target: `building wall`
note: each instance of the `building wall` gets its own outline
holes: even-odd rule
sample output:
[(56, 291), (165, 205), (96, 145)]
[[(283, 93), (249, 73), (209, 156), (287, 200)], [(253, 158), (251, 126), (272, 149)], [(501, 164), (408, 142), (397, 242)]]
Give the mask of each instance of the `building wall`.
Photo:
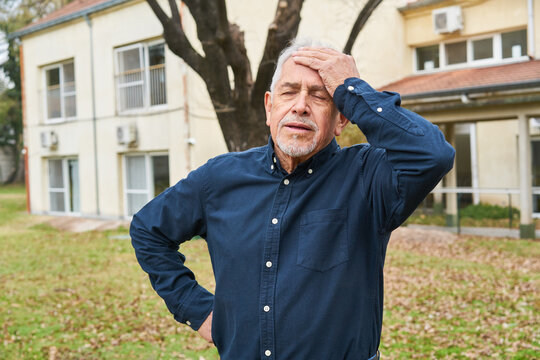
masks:
[[(94, 76), (95, 80), (98, 178), (99, 198), (96, 198), (90, 51), (90, 28), (83, 18), (23, 37), (27, 129), (24, 137), (29, 149), (29, 180), (32, 212), (48, 212), (49, 206), (47, 159), (77, 156), (79, 163), (81, 198), (81, 215), (96, 215), (98, 199), (101, 216), (112, 217), (124, 216), (124, 179), (123, 158), (125, 154), (166, 152), (169, 156), (170, 185), (175, 183), (211, 157), (226, 151), (226, 146), (203, 80), (171, 52), (166, 50), (167, 105), (157, 111), (143, 111), (127, 115), (119, 115), (116, 109), (117, 96), (114, 75), (114, 48), (161, 38), (162, 27), (145, 1), (136, 0), (90, 16), (94, 41)], [(399, 12), (402, 0), (385, 0), (376, 10), (358, 37), (352, 52), (363, 78), (377, 87), (412, 74), (413, 46), (440, 41), (456, 35), (435, 35), (432, 29), (431, 11), (436, 8), (458, 3), (463, 7), (465, 26), (463, 35), (468, 36), (526, 26), (527, 20), (526, 1), (512, 2), (512, 7), (504, 0), (469, 0), (441, 2), (412, 11)], [(308, 0), (303, 7), (299, 36), (316, 38), (342, 49), (363, 2), (345, 0)], [(493, 144), (490, 139), (498, 139), (499, 143), (513, 150), (503, 155), (514, 160), (507, 164), (517, 164), (515, 145), (515, 121), (503, 122), (486, 122), (478, 124), (479, 185), (493, 187), (517, 187), (517, 171), (507, 171), (487, 157), (504, 148)], [(77, 120), (58, 124), (44, 124), (44, 66), (74, 58), (77, 102)], [(229, 21), (237, 23), (244, 32), (246, 46), (254, 78), (264, 49), (268, 27), (275, 15), (277, 0), (258, 2), (247, 0), (227, 1)], [(137, 146), (129, 147), (117, 144), (116, 127), (135, 123), (139, 134)], [(54, 150), (40, 148), (40, 132), (52, 129), (59, 135), (59, 146)], [(201, 46), (196, 37), (196, 27), (185, 6), (183, 6), (184, 26), (193, 46), (202, 53)], [(540, 17), (540, 0), (535, 0), (536, 22)], [(472, 120), (464, 111), (456, 121)], [(427, 115), (428, 120), (437, 121), (441, 114)], [(195, 140), (193, 145), (186, 144), (187, 137)], [(504, 170), (506, 176), (494, 176)], [(168, 10), (167, 3), (163, 1), (163, 9)], [(450, 119), (448, 114), (441, 116)]]
[[(423, 7), (419, 9), (409, 10), (404, 12), (404, 16), (406, 20), (405, 27), (405, 34), (406, 44), (410, 46), (415, 46), (434, 43), (448, 40), (455, 38), (467, 37), (495, 32), (515, 28), (524, 28), (527, 24), (527, 15), (528, 13), (526, 0), (513, 1), (503, 0), (457, 0), (455, 1), (438, 2), (432, 5)], [(432, 10), (453, 5), (461, 5), (463, 22), (463, 30), (450, 34), (437, 34), (433, 31), (432, 16)]]
[[(429, 45), (460, 39), (468, 39), (483, 35), (528, 28), (528, 8), (527, 0), (512, 1), (502, 0), (450, 0), (448, 1), (438, 1), (428, 5), (403, 11), (405, 44), (409, 47), (412, 60), (414, 47)], [(457, 110), (441, 110), (421, 114), (429, 120), (439, 123), (472, 121), (476, 122), (477, 135), (478, 187), (491, 189), (519, 188), (519, 160), (517, 143), (518, 129), (517, 115), (521, 113), (536, 116), (539, 110), (537, 102), (527, 104), (463, 109)], [(433, 30), (432, 10), (455, 5), (462, 6), (463, 30), (450, 34), (436, 34)], [(540, 0), (534, 0), (534, 53), (536, 58), (540, 58)], [(501, 205), (508, 205), (508, 195), (480, 194), (480, 201)], [(511, 199), (513, 206), (519, 206), (519, 195), (513, 195)], [(414, 71), (412, 64), (408, 70), (409, 74)]]
[[(404, 40), (409, 47), (409, 56), (412, 61), (414, 47), (434, 44), (442, 42), (451, 41), (455, 39), (472, 38), (486, 34), (509, 31), (527, 28), (528, 22), (528, 7), (527, 0), (510, 1), (506, 0), (447, 0), (418, 8), (403, 11), (404, 25)], [(432, 10), (454, 5), (461, 6), (463, 22), (463, 29), (449, 34), (436, 34), (433, 30)], [(534, 16), (534, 41), (535, 45), (534, 58), (540, 58), (540, 0), (533, 0)], [(407, 70), (410, 74), (413, 70), (412, 63)]]
[[(478, 164), (479, 176), (479, 188), (495, 189), (508, 188), (516, 189), (519, 188), (519, 173), (518, 150), (518, 127), (517, 120), (500, 120), (498, 121), (483, 121), (477, 123)], [(508, 205), (508, 195), (484, 194), (480, 194), (480, 201), (504, 206)], [(514, 207), (519, 204), (519, 195), (514, 195), (511, 200)]]
[[(111, 217), (125, 216), (123, 187), (124, 181), (123, 154), (167, 152), (169, 156), (170, 185), (174, 183), (215, 155), (226, 152), (226, 146), (203, 81), (172, 52), (166, 51), (167, 107), (158, 111), (143, 111), (128, 115), (119, 115), (116, 109), (117, 96), (114, 75), (114, 48), (162, 37), (162, 27), (145, 1), (133, 1), (128, 3), (91, 15), (94, 52), (94, 75), (96, 99), (97, 154), (99, 198), (96, 199), (96, 175), (94, 148), (91, 76), (90, 27), (82, 18), (23, 37), (27, 129), (25, 135), (29, 151), (29, 182), (32, 212), (40, 213), (49, 211), (48, 174), (48, 160), (54, 158), (77, 157), (79, 162), (81, 215), (96, 215), (99, 200), (100, 216)], [(380, 29), (402, 21), (397, 8), (399, 0), (388, 0), (379, 7), (358, 38), (353, 53), (364, 78), (376, 86), (401, 75), (396, 66), (395, 49), (403, 39), (400, 32), (385, 32)], [(345, 0), (334, 1), (312, 0), (304, 4), (299, 36), (309, 36), (342, 48), (362, 4)], [(64, 61), (73, 58), (75, 68), (77, 120), (54, 124), (45, 123), (45, 92), (44, 67)], [(266, 39), (268, 27), (274, 17), (277, 0), (261, 2), (239, 0), (227, 2), (229, 16), (232, 22), (238, 23), (245, 33), (247, 50), (255, 77)], [(138, 142), (136, 148), (117, 144), (116, 133), (117, 126), (135, 124), (138, 131)], [(56, 149), (41, 148), (40, 133), (51, 130), (57, 133), (59, 142)], [(196, 37), (196, 27), (186, 8), (182, 7), (185, 18), (184, 26), (195, 47), (202, 52)], [(195, 140), (194, 146), (186, 144), (187, 136)], [(377, 45), (382, 42), (393, 45), (383, 49)], [(163, 1), (163, 8), (168, 11), (167, 3)], [(189, 112), (184, 111), (187, 103)]]
[[(192, 165), (187, 165), (184, 108), (185, 101), (183, 82), (184, 75), (190, 71), (177, 56), (166, 50), (167, 105), (157, 111), (143, 111), (127, 115), (119, 115), (116, 109), (116, 89), (114, 75), (114, 48), (130, 44), (160, 38), (162, 31), (161, 25), (144, 1), (137, 1), (91, 16), (94, 45), (94, 72), (96, 99), (96, 123), (97, 133), (100, 216), (115, 217), (124, 215), (124, 207), (122, 155), (129, 153), (165, 152), (169, 154), (170, 184), (174, 184), (187, 174), (189, 168), (200, 165), (210, 157), (223, 153), (226, 149), (221, 132), (214, 117), (209, 118), (199, 126), (197, 146), (193, 147)], [(79, 169), (81, 215), (93, 215), (97, 214), (93, 125), (90, 50), (90, 28), (82, 18), (47, 30), (24, 37), (23, 44), (25, 55), (24, 62), (26, 98), (26, 143), (29, 149), (30, 187), (30, 196), (32, 200), (32, 213), (48, 212), (49, 205), (47, 160), (51, 158), (78, 157)], [(45, 90), (44, 67), (69, 59), (74, 59), (75, 71), (77, 115), (76, 120), (55, 124), (45, 124), (44, 95)], [(135, 123), (138, 131), (138, 144), (135, 148), (117, 144), (116, 133), (117, 126)], [(41, 148), (40, 132), (53, 129), (58, 135), (58, 146), (55, 150)]]

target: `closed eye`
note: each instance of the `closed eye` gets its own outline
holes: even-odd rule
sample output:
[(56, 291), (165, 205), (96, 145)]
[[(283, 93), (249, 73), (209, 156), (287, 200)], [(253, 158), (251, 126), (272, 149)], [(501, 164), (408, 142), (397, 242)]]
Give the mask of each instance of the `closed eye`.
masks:
[(293, 91), (285, 91), (281, 93), (280, 92), (280, 96), (287, 97), (295, 96), (297, 92)]
[(315, 93), (311, 95), (315, 98), (315, 99), (320, 100), (326, 101), (330, 99), (329, 98), (326, 94), (319, 93)]

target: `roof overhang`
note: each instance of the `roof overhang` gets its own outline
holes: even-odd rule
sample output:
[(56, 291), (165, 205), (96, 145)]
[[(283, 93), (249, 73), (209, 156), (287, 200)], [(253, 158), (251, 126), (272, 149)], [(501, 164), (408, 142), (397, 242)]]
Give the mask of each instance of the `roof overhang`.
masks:
[(8, 39), (18, 38), (46, 29), (58, 25), (83, 17), (87, 16), (93, 13), (101, 11), (121, 4), (126, 3), (133, 0), (110, 0), (74, 12), (52, 19), (49, 21), (40, 22), (34, 25), (31, 24), (25, 27), (18, 31), (9, 34)]
[(448, 2), (448, 0), (419, 0), (417, 1), (398, 8), (398, 11), (403, 12), (416, 9), (421, 8), (432, 5), (436, 5), (443, 2)]
[(433, 112), (441, 112), (455, 110), (477, 109), (491, 107), (512, 107), (536, 104), (540, 107), (540, 80), (535, 80), (526, 82), (474, 87), (473, 87), (413, 94), (402, 95), (402, 105), (412, 111), (420, 113)]

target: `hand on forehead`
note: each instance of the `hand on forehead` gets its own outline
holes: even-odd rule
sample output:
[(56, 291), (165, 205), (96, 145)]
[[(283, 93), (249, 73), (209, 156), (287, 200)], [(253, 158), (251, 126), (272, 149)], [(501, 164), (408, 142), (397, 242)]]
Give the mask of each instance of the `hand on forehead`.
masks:
[(342, 53), (336, 50), (328, 48), (308, 47), (300, 47), (291, 57), (297, 64), (306, 66), (318, 72), (329, 94), (333, 96), (336, 88), (340, 85), (344, 83), (345, 79), (352, 77), (360, 77), (353, 57)]

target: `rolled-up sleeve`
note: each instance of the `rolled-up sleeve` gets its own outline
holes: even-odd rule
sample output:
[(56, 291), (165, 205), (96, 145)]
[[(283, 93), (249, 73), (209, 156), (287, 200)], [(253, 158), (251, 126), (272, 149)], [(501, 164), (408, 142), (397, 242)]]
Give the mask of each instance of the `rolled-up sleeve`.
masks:
[(137, 259), (143, 270), (148, 273), (152, 285), (155, 290), (164, 300), (169, 310), (177, 321), (188, 325), (197, 330), (212, 310), (213, 306), (213, 295), (197, 283), (193, 272), (184, 265), (185, 257), (178, 251), (180, 244), (198, 235), (205, 237), (206, 230), (205, 207), (205, 176), (206, 166), (202, 166), (152, 200), (133, 216), (130, 229), (130, 234)]

